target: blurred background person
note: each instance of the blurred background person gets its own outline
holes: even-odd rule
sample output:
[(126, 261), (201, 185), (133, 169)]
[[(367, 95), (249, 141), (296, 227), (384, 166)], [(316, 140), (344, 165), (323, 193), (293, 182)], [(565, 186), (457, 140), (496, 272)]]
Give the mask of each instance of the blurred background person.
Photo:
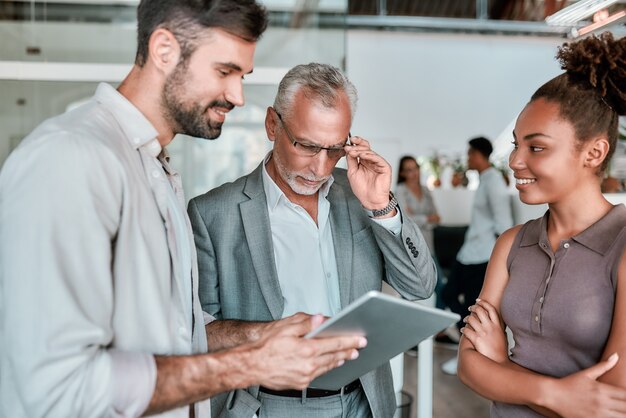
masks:
[(440, 222), (440, 218), (435, 207), (433, 199), (429, 190), (421, 184), (421, 177), (420, 166), (414, 157), (410, 156), (403, 156), (400, 161), (397, 179), (396, 198), (403, 212), (413, 220), (419, 227), (432, 254), (434, 254), (433, 229)]
[[(437, 271), (437, 284), (435, 289), (436, 297), (436, 307), (443, 310), (446, 306), (442, 301), (441, 293), (445, 285), (445, 278), (442, 273), (442, 269), (435, 254), (434, 237), (434, 229), (440, 221), (440, 217), (435, 206), (432, 195), (428, 188), (421, 184), (421, 175), (420, 166), (414, 157), (410, 156), (403, 156), (400, 160), (397, 180), (397, 184), (395, 196), (403, 213), (410, 218), (419, 226), (422, 233), (433, 257)], [(436, 341), (440, 342), (457, 344), (459, 340), (452, 338), (443, 332), (434, 337)]]
[[(487, 138), (477, 137), (470, 140), (467, 155), (467, 165), (469, 170), (478, 170), (480, 180), (472, 205), (470, 223), (462, 246), (457, 255), (456, 261), (445, 287), (442, 292), (444, 303), (454, 312), (464, 316), (467, 312), (468, 307), (474, 303), (481, 290), (490, 255), (498, 236), (513, 226), (513, 220), (509, 194), (502, 174), (490, 163), (489, 158), (493, 150), (493, 146)], [(442, 365), (442, 371), (447, 374), (456, 375), (457, 359), (453, 358)], [(457, 325), (459, 329), (463, 327), (461, 320)]]

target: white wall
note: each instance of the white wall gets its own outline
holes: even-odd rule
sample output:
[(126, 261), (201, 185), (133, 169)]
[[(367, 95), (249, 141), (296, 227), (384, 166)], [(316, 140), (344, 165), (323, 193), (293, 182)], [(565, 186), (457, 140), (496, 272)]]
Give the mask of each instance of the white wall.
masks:
[[(430, 155), (435, 149), (463, 154), (468, 137), (483, 134), (495, 138), (512, 121), (536, 87), (560, 71), (553, 57), (561, 39), (527, 37), (438, 34), (353, 30), (347, 31), (347, 46), (341, 30), (309, 30), (293, 31), (281, 28), (270, 30), (261, 41), (257, 53), (257, 66), (269, 65), (290, 67), (296, 63), (317, 60), (339, 64), (345, 56), (348, 74), (359, 90), (360, 101), (353, 132), (372, 140), (376, 149), (394, 165), (401, 154)], [(132, 56), (134, 28), (98, 26), (96, 34), (86, 35), (89, 25), (48, 23), (31, 29), (32, 33), (24, 33), (19, 25), (0, 25), (0, 33), (19, 38), (24, 45), (35, 35), (45, 39), (58, 39), (61, 30), (72, 31), (71, 41), (53, 42), (40, 41), (44, 55), (52, 61), (68, 59), (59, 52), (59, 45), (69, 46), (76, 56), (71, 60), (122, 62)], [(1, 83), (6, 94), (0, 101), (2, 132), (0, 136), (0, 162), (9, 150), (9, 138), (28, 132), (44, 118), (63, 111), (65, 103), (53, 108), (47, 89), (58, 89), (57, 85), (5, 82)], [(116, 28), (129, 44), (114, 58), (106, 48), (111, 38), (101, 35)], [(19, 97), (28, 98), (26, 106), (17, 108), (14, 101)], [(84, 40), (97, 37), (97, 46), (90, 49)], [(34, 112), (31, 107), (38, 102), (39, 110)], [(10, 56), (14, 59), (26, 59), (20, 56)]]
[[(95, 63), (117, 63), (132, 64), (136, 47), (134, 25), (122, 24), (113, 25), (39, 21), (41, 22), (0, 22), (0, 69), (3, 65), (2, 60)], [(26, 81), (18, 79), (0, 80), (0, 169), (9, 153), (21, 138), (30, 132), (45, 119), (64, 112), (69, 103), (92, 96), (98, 83), (73, 82)], [(293, 29), (272, 27), (264, 34), (256, 50), (255, 61), (256, 73), (261, 67), (289, 68), (297, 64), (313, 61), (327, 62), (339, 66), (345, 58), (345, 31), (336, 29)], [(264, 100), (254, 102), (264, 108), (272, 103), (277, 88), (273, 85), (271, 91), (264, 95)], [(33, 57), (26, 54), (26, 47), (33, 45), (40, 47), (43, 55)], [(264, 134), (259, 140), (266, 140)], [(26, 103), (18, 105), (18, 101)]]
[(347, 72), (359, 91), (360, 99), (352, 133), (369, 138), (374, 145), (394, 166), (401, 154), (431, 155), (435, 149), (464, 154), (466, 142), (471, 136), (484, 135), (494, 139), (510, 124), (540, 85), (560, 72), (558, 64), (553, 57), (563, 40), (559, 38), (548, 38), (454, 34), (437, 34), (351, 30), (347, 37)]

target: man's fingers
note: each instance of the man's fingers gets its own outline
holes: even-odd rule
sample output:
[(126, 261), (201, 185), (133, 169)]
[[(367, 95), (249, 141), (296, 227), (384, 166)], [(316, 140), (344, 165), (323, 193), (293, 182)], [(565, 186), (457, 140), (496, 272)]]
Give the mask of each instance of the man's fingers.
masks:
[(357, 157), (350, 155), (347, 151), (346, 154), (346, 159), (347, 163), (348, 171), (351, 172), (357, 169), (358, 169), (358, 162)]
[(386, 160), (382, 157), (374, 152), (368, 151), (369, 152), (364, 152), (359, 155), (359, 162), (362, 164), (369, 164), (373, 166), (383, 170), (389, 168), (390, 169), (388, 164)]
[(315, 329), (319, 327), (326, 319), (323, 315), (317, 314), (319, 315), (314, 315), (310, 317), (311, 328), (314, 330)]
[(357, 152), (352, 154), (348, 154), (348, 158), (353, 158), (356, 163), (358, 157), (358, 168), (366, 168), (373, 171), (377, 173), (383, 173), (391, 170), (386, 160), (377, 154), (369, 151), (364, 152)]
[(331, 370), (344, 364), (346, 360), (341, 356), (336, 353), (328, 353), (330, 354), (325, 354), (317, 358), (316, 367), (314, 373), (309, 378), (313, 379)]
[(359, 136), (352, 136), (350, 139), (351, 144), (353, 144), (353, 146), (365, 146), (369, 148), (370, 146), (370, 142), (365, 139)]
[(312, 315), (301, 312), (298, 312), (288, 317), (281, 320), (279, 321), (285, 321), (291, 323), (298, 323), (312, 319)]
[(319, 326), (324, 320), (324, 316), (318, 315), (296, 314), (287, 318), (280, 320), (277, 329), (279, 335), (301, 337), (307, 334)]
[[(343, 352), (348, 354), (348, 357), (340, 357), (346, 360), (350, 359), (355, 354), (352, 350), (356, 351), (357, 349), (364, 348), (367, 344), (367, 340), (365, 337), (357, 336), (347, 336), (345, 337), (332, 337), (315, 339), (316, 347), (316, 352), (321, 355), (324, 354), (338, 352), (336, 353)], [(358, 351), (356, 355), (358, 356)]]
[(354, 336), (342, 337), (317, 338), (306, 341), (307, 347), (301, 352), (304, 356), (309, 358), (311, 367), (307, 373), (312, 375), (308, 376), (312, 379), (334, 368), (341, 366), (347, 361), (356, 359), (359, 355), (358, 348), (366, 347), (367, 341), (364, 337)]
[(346, 152), (346, 154), (355, 158), (358, 158), (362, 160), (373, 161), (378, 161), (383, 160), (386, 164), (386, 161), (380, 155), (373, 151), (369, 149), (351, 149)]

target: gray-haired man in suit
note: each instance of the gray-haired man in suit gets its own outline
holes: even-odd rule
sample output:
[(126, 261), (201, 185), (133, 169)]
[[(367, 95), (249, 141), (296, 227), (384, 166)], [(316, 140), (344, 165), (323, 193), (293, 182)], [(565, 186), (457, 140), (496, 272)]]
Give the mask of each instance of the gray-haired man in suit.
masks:
[[(383, 158), (372, 151), (368, 141), (349, 134), (357, 99), (356, 89), (340, 70), (328, 65), (312, 64), (296, 66), (281, 81), (274, 105), (268, 108), (265, 122), (268, 139), (274, 142), (274, 149), (252, 173), (191, 200), (188, 208), (198, 250), (200, 277), (200, 297), (204, 311), (224, 321), (215, 321), (208, 328), (209, 346), (211, 342), (211, 328), (223, 336), (229, 328), (235, 344), (271, 326), (274, 321), (301, 311), (331, 316), (367, 291), (380, 289), (384, 279), (405, 298), (412, 300), (431, 296), (437, 278), (432, 259), (417, 225), (401, 214), (390, 191), (392, 169)], [(392, 416), (396, 407), (389, 364), (385, 364), (336, 392), (309, 389), (305, 391), (279, 391), (257, 386), (216, 397), (212, 400), (213, 416), (252, 417), (255, 413), (260, 417), (366, 417), (387, 418)], [(343, 155), (347, 158), (348, 170), (334, 168)]]

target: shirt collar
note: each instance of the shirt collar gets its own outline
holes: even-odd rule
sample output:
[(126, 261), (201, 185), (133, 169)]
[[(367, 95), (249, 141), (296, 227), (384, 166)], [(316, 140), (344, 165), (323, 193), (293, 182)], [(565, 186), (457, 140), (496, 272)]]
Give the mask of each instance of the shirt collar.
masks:
[[(614, 207), (598, 221), (571, 239), (595, 252), (601, 254), (605, 254), (611, 246), (626, 223), (626, 208), (622, 203)], [(549, 244), (547, 233), (547, 228), (549, 216), (549, 209), (541, 219), (540, 222), (533, 222), (526, 230), (519, 245), (524, 246), (529, 246), (541, 243)]]
[(481, 178), (486, 175), (489, 175), (489, 173), (496, 171), (494, 167), (492, 166), (490, 166), (484, 170), (483, 171), (479, 173), (479, 178)]
[(626, 223), (626, 207), (622, 204), (614, 206), (607, 214), (590, 227), (573, 237), (573, 240), (587, 247), (592, 250), (601, 254), (605, 254), (609, 249)]
[[(272, 155), (272, 151), (270, 151), (263, 160), (262, 171), (263, 185), (268, 206), (271, 210), (275, 209), (281, 200), (281, 197), (285, 201), (290, 202), (283, 192), (273, 180), (267, 171), (266, 166)], [(334, 181), (334, 177), (332, 176), (323, 184), (319, 190), (319, 196), (326, 198), (329, 192), (330, 188)]]
[(98, 86), (94, 96), (95, 100), (107, 108), (113, 115), (120, 126), (131, 146), (135, 149), (143, 148), (152, 156), (156, 158), (161, 153), (162, 148), (157, 139), (158, 133), (154, 127), (142, 113), (128, 99), (107, 83), (100, 83)]
[[(170, 155), (167, 149), (165, 148), (161, 148), (157, 140), (156, 142), (159, 146), (160, 153), (156, 154), (158, 155), (153, 155), (155, 157), (160, 161), (163, 167), (168, 174), (172, 174), (176, 172), (172, 168), (169, 164), (170, 160)], [(148, 146), (152, 144), (152, 142), (149, 142), (144, 148), (148, 149)], [(149, 149), (148, 151), (152, 155), (152, 151), (151, 153)]]

